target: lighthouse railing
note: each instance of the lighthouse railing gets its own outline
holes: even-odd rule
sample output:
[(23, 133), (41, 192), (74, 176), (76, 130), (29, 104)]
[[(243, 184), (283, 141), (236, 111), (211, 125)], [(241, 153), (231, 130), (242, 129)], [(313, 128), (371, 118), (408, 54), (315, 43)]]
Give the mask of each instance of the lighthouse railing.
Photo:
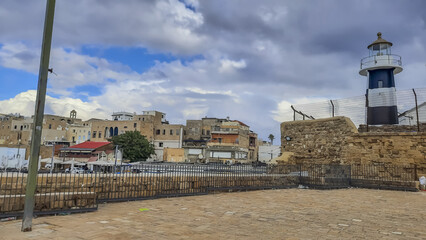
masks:
[(386, 54), (382, 55), (379, 55), (369, 56), (362, 59), (361, 60), (360, 68), (362, 69), (371, 67), (387, 65), (392, 66), (402, 66), (402, 60), (401, 56), (392, 54)]

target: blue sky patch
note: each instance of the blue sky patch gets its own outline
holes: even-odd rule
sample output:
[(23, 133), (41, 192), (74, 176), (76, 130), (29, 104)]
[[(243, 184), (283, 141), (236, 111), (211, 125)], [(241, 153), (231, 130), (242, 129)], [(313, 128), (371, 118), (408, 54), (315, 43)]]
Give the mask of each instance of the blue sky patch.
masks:
[(73, 98), (79, 98), (84, 101), (88, 101), (88, 97), (97, 96), (101, 95), (102, 93), (102, 87), (94, 85), (80, 85), (82, 86), (77, 86), (69, 90), (73, 92)]
[(153, 54), (148, 52), (146, 48), (132, 47), (128, 48), (122, 47), (118, 47), (104, 48), (93, 46), (83, 46), (81, 52), (82, 54), (91, 56), (96, 57), (103, 58), (111, 62), (118, 62), (125, 65), (129, 66), (134, 72), (142, 73), (148, 70), (155, 65), (156, 61), (163, 62), (171, 62), (177, 60), (177, 58), (169, 54)]
[(38, 79), (37, 75), (20, 70), (13, 69), (9, 68), (5, 68), (0, 66), (0, 74), (1, 78), (0, 80), (1, 84), (0, 89), (0, 100), (3, 100), (15, 97), (18, 94), (32, 89), (37, 90), (37, 85)]

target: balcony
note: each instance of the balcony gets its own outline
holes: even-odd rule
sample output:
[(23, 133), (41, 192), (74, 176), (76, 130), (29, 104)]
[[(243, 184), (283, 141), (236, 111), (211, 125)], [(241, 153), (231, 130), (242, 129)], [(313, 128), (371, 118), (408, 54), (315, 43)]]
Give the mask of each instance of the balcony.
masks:
[(239, 133), (238, 129), (235, 129), (231, 130), (225, 130), (213, 131), (210, 133), (215, 134), (239, 134)]
[(375, 55), (367, 57), (361, 59), (359, 75), (367, 76), (367, 70), (371, 70), (383, 68), (391, 68), (391, 67), (395, 68), (394, 73), (395, 74), (400, 73), (402, 70), (402, 61), (400, 56), (391, 54), (386, 54), (382, 55)]

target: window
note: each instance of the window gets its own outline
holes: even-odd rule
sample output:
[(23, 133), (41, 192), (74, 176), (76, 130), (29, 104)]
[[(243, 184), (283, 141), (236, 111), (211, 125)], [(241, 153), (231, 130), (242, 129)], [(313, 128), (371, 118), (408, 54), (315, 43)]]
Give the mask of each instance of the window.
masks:
[(160, 129), (157, 129), (156, 132), (157, 135), (160, 135)]
[(52, 127), (51, 123), (50, 125), (49, 123), (49, 129), (53, 128)]
[(99, 130), (99, 138), (101, 138), (101, 132)]
[(180, 130), (177, 130), (176, 133), (176, 135), (180, 135)]
[(202, 135), (205, 135), (205, 131), (206, 130), (202, 129)]
[(210, 135), (210, 130), (207, 130), (207, 135)]
[(74, 134), (76, 132), (74, 128), (73, 131)]
[(91, 137), (96, 138), (96, 133), (98, 132), (94, 131), (93, 132), (93, 136)]
[(166, 130), (164, 128), (163, 130), (163, 135), (167, 134), (166, 133)]
[(170, 133), (170, 135), (173, 135), (173, 130), (171, 128)]
[(72, 143), (75, 143), (75, 136), (73, 136), (72, 139)]
[(134, 128), (138, 127), (137, 126), (137, 123), (134, 123)]
[(14, 129), (17, 129), (17, 125), (16, 126), (15, 124)]
[(163, 147), (163, 142), (159, 142), (159, 147)]
[(128, 126), (124, 126), (125, 130), (127, 127)]

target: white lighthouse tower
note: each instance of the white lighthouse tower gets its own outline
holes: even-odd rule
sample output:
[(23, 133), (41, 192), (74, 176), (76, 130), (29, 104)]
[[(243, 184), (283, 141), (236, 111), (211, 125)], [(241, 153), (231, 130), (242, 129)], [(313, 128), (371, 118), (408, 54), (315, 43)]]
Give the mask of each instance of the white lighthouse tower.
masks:
[(394, 75), (399, 73), (403, 70), (402, 65), (401, 57), (397, 55), (393, 55), (391, 52), (392, 43), (381, 38), (382, 33), (377, 33), (378, 39), (368, 46), (369, 52), (369, 56), (361, 60), (361, 69), (358, 74), (368, 77), (367, 102), (366, 109), (367, 124), (371, 125), (394, 124), (398, 124), (398, 117), (396, 93)]

